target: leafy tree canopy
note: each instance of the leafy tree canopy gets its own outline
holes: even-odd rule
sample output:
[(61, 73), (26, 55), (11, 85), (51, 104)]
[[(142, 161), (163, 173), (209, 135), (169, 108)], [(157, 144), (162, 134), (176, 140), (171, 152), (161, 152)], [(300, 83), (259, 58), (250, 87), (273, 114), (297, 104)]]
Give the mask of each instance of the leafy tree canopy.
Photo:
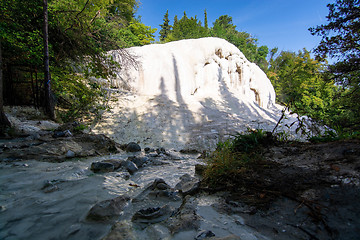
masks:
[[(333, 113), (331, 110), (334, 105), (334, 97), (338, 90), (338, 89), (333, 82), (325, 80), (326, 74), (325, 76), (326, 65), (325, 63), (314, 59), (310, 56), (310, 52), (305, 49), (297, 53), (284, 51), (279, 54), (274, 60), (273, 56), (270, 60), (270, 66), (267, 72), (267, 74), (275, 89), (277, 96), (277, 101), (290, 107), (294, 111), (300, 114), (304, 114), (324, 123), (334, 125), (329, 119)], [(273, 51), (274, 55), (276, 53), (274, 49)]]
[[(201, 22), (196, 16), (189, 18), (184, 11), (184, 17), (182, 17), (179, 21), (177, 16), (174, 17), (174, 22), (172, 27), (169, 25), (168, 16), (168, 10), (164, 17), (164, 23), (161, 25), (163, 28), (161, 32), (160, 41), (165, 42), (174, 41), (184, 39), (208, 37), (217, 37), (225, 39), (240, 49), (249, 60), (256, 63), (264, 70), (267, 68), (267, 62), (266, 58), (268, 54), (268, 46), (257, 46), (257, 39), (253, 38), (249, 33), (237, 31), (235, 26), (232, 21), (232, 17), (225, 15), (219, 17), (213, 24), (212, 28), (208, 28), (207, 17), (207, 12), (204, 10), (204, 27)], [(165, 25), (167, 30), (170, 26), (170, 31), (165, 30)], [(166, 36), (162, 33), (167, 33)]]
[(341, 96), (342, 103), (339, 107), (346, 113), (346, 126), (352, 129), (360, 130), (360, 106), (359, 102), (360, 96), (360, 0), (337, 0), (332, 4), (328, 4), (329, 12), (327, 17), (328, 23), (309, 29), (312, 34), (321, 36), (322, 39), (319, 45), (315, 50), (318, 58), (324, 58), (328, 56), (336, 59), (338, 61), (334, 64), (329, 66), (329, 71), (331, 74), (331, 79), (344, 88), (343, 94)]
[[(131, 46), (140, 46), (153, 42), (155, 29), (148, 27), (141, 23), (141, 19), (134, 17), (137, 7), (137, 0), (58, 0), (49, 2), (49, 39), (50, 61), (54, 91), (59, 104), (66, 103), (65, 106), (78, 106), (78, 110), (73, 110), (74, 114), (80, 109), (88, 109), (99, 100), (96, 96), (100, 97), (97, 87), (89, 80), (89, 76), (104, 77), (109, 76), (116, 65), (113, 61), (106, 56), (106, 51)], [(42, 37), (42, 1), (34, 0), (23, 1), (11, 0), (1, 0), (0, 5), (0, 33), (3, 50), (3, 62), (4, 82), (10, 83), (14, 69), (27, 67), (28, 71), (42, 73), (43, 46)], [(93, 94), (93, 99), (86, 96)], [(68, 66), (81, 66), (76, 68)]]

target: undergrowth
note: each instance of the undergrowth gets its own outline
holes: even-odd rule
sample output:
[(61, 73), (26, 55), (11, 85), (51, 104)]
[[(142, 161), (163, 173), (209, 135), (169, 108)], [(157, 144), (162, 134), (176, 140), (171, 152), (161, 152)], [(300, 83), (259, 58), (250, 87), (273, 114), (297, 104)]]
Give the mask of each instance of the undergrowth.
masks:
[(326, 131), (322, 134), (315, 136), (311, 136), (313, 137), (309, 138), (309, 141), (313, 143), (328, 142), (349, 139), (360, 139), (360, 132), (352, 132), (336, 131), (328, 130), (330, 131)]
[(275, 143), (277, 140), (273, 137), (271, 133), (259, 129), (257, 130), (250, 130), (244, 134), (238, 134), (223, 142), (219, 142), (216, 149), (207, 159), (207, 167), (204, 173), (204, 182), (213, 187), (217, 187), (229, 185), (237, 181), (239, 176), (248, 171), (258, 164), (263, 160), (262, 154), (264, 150), (264, 147)]

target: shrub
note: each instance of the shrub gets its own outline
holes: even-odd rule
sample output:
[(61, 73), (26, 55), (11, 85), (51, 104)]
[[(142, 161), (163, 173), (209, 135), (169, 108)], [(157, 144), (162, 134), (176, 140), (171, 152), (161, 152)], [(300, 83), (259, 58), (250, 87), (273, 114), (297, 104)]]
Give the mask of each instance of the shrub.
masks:
[(247, 171), (254, 164), (262, 159), (261, 153), (263, 152), (263, 147), (274, 142), (271, 134), (261, 130), (250, 130), (244, 134), (238, 134), (223, 142), (219, 142), (216, 149), (207, 159), (207, 166), (203, 176), (206, 183), (213, 187), (216, 187), (230, 185), (232, 181), (236, 182), (239, 175), (240, 174)]

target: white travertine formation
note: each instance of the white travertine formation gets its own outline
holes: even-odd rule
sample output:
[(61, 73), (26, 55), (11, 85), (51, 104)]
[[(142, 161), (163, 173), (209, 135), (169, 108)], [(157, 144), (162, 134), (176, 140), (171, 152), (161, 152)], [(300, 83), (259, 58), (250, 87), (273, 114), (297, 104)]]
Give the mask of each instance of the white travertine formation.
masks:
[[(186, 148), (202, 150), (211, 150), (215, 148), (218, 141), (222, 141), (235, 133), (257, 128), (272, 131), (280, 118), (282, 107), (275, 103), (275, 93), (270, 81), (257, 65), (248, 61), (238, 48), (223, 39), (213, 38), (183, 40), (164, 44), (157, 44), (126, 49), (136, 62), (136, 66), (123, 65), (123, 69), (117, 73), (117, 77), (110, 80), (112, 86), (118, 88), (113, 95), (110, 112), (104, 112), (102, 120), (91, 129), (96, 133), (103, 133), (120, 143), (137, 142), (143, 147), (162, 147), (180, 150)], [(278, 130), (286, 130), (295, 134), (296, 123), (296, 117), (288, 115), (279, 126)], [(124, 55), (115, 50), (109, 53), (117, 62), (124, 63)], [(290, 131), (286, 126), (291, 126)]]
[[(170, 100), (177, 101), (181, 98), (185, 99), (191, 96), (202, 97), (217, 96), (225, 87), (235, 96), (243, 101), (255, 102), (262, 107), (267, 108), (275, 103), (275, 94), (274, 89), (270, 81), (262, 70), (255, 64), (248, 61), (238, 48), (223, 39), (217, 38), (201, 38), (184, 40), (162, 44), (156, 44), (139, 47), (134, 47), (129, 49), (129, 53), (134, 56), (137, 63), (137, 67), (130, 67), (125, 70), (118, 73), (117, 78), (112, 80), (112, 84), (117, 87), (124, 87), (129, 88), (135, 91), (140, 95), (157, 95), (167, 93)], [(115, 60), (121, 61), (120, 56), (115, 50), (112, 54)]]

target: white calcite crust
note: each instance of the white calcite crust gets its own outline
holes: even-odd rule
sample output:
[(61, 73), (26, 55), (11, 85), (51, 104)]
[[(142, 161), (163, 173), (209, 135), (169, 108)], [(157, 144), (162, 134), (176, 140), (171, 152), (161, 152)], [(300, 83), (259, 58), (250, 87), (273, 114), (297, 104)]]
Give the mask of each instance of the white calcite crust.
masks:
[[(238, 48), (223, 39), (215, 38), (204, 38), (177, 41), (164, 44), (156, 44), (126, 49), (136, 64), (130, 64), (124, 57), (124, 50), (108, 52), (122, 67), (121, 71), (117, 72), (116, 77), (107, 80), (112, 85), (113, 92), (110, 111), (106, 111), (102, 116), (102, 120), (91, 128), (93, 132), (105, 134), (120, 143), (138, 142), (142, 147), (159, 147), (172, 148), (177, 150), (184, 149), (213, 150), (218, 142), (230, 137), (238, 132), (243, 132), (249, 129), (262, 129), (268, 131), (272, 131), (282, 115), (282, 106), (275, 104), (275, 91), (270, 81), (262, 70), (255, 64), (248, 61)], [(297, 123), (297, 116), (287, 114), (276, 130), (285, 131), (294, 137), (298, 138)]]
[[(261, 107), (268, 108), (275, 103), (275, 91), (270, 81), (262, 70), (255, 64), (248, 61), (238, 48), (223, 39), (217, 38), (203, 38), (199, 39), (190, 39), (177, 41), (164, 44), (156, 44), (139, 47), (134, 47), (127, 50), (134, 58), (136, 62), (136, 66), (127, 67), (117, 73), (117, 77), (112, 80), (112, 85), (117, 87), (129, 89), (135, 91), (140, 95), (154, 95), (166, 94), (172, 101), (178, 101), (179, 98), (186, 99), (192, 96), (199, 98), (205, 98), (210, 96), (218, 98), (227, 93), (220, 93), (226, 87), (229, 92), (242, 101), (255, 102)], [(116, 50), (109, 53), (118, 61), (123, 61)]]

